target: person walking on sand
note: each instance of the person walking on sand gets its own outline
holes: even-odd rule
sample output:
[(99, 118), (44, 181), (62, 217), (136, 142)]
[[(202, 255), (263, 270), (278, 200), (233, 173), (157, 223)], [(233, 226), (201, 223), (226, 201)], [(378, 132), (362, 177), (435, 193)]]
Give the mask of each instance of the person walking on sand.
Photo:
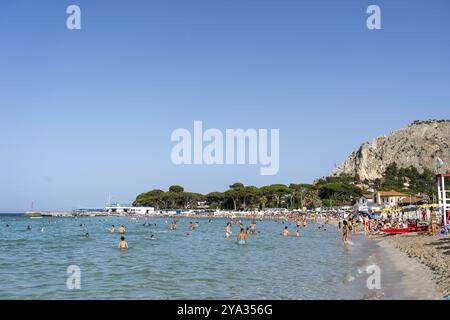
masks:
[(119, 245), (119, 249), (121, 250), (125, 250), (128, 249), (128, 245), (127, 241), (126, 241), (124, 236), (123, 235), (120, 239)]

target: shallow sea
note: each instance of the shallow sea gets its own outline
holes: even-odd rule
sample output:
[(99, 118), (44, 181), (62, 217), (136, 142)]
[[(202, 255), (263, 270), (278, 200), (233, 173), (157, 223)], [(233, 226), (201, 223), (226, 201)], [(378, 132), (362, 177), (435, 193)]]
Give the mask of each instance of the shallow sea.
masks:
[[(362, 299), (403, 298), (394, 285), (377, 290), (368, 290), (366, 280), (371, 274), (366, 272), (367, 266), (377, 263), (380, 252), (377, 245), (361, 236), (353, 236), (351, 245), (345, 246), (341, 243), (340, 233), (335, 226), (328, 225), (325, 231), (318, 231), (315, 223), (300, 229), (301, 237), (295, 237), (296, 228), (293, 222), (271, 221), (257, 221), (257, 235), (250, 235), (247, 245), (237, 245), (236, 238), (239, 228), (237, 224), (232, 227), (233, 234), (231, 239), (225, 239), (225, 219), (213, 219), (210, 224), (207, 219), (179, 218), (177, 231), (169, 230), (170, 219), (161, 218), (135, 219), (127, 217), (68, 217), (35, 219), (17, 215), (0, 215), (0, 224), (2, 248), (0, 252), (0, 274), (2, 281), (0, 289), (0, 299)], [(72, 265), (78, 266), (80, 270), (80, 289), (70, 290), (66, 284), (68, 277), (67, 268)], [(118, 250), (119, 234), (109, 232), (112, 224), (117, 228), (123, 224), (128, 229), (125, 235), (130, 248), (125, 251)], [(385, 276), (395, 282), (399, 274), (389, 270)], [(283, 237), (279, 234), (286, 225), (293, 236)], [(188, 230), (189, 221), (200, 223), (196, 230)], [(154, 242), (146, 239), (151, 233), (158, 237)], [(143, 226), (145, 221), (157, 226)], [(87, 239), (83, 236), (87, 231), (91, 236)], [(243, 220), (247, 227), (251, 220)]]

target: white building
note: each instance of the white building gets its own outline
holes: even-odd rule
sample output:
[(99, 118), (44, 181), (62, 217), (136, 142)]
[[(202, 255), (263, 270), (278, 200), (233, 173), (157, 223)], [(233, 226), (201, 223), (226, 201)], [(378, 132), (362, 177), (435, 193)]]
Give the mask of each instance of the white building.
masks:
[(388, 207), (394, 207), (398, 205), (401, 200), (412, 197), (410, 195), (402, 193), (395, 191), (378, 191), (376, 194), (376, 203), (383, 206)]
[(142, 215), (147, 214), (151, 214), (155, 213), (155, 211), (154, 207), (140, 207), (126, 206), (117, 205), (113, 206), (105, 207), (105, 211), (109, 214), (138, 214)]

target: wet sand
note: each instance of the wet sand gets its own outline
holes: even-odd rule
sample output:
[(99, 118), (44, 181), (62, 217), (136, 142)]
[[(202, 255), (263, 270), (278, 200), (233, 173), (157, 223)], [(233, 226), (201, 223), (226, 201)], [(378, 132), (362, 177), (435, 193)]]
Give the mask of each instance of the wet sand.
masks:
[[(399, 258), (398, 261), (404, 261), (402, 268), (411, 268), (413, 272), (415, 271), (420, 275), (429, 279), (428, 282), (435, 286), (441, 298), (450, 295), (450, 239), (449, 237), (408, 234), (410, 235), (397, 235), (386, 237), (380, 243), (382, 246), (396, 248), (407, 260)], [(419, 271), (418, 265), (425, 272)], [(411, 263), (411, 267), (407, 266)], [(414, 264), (416, 267), (412, 267)]]

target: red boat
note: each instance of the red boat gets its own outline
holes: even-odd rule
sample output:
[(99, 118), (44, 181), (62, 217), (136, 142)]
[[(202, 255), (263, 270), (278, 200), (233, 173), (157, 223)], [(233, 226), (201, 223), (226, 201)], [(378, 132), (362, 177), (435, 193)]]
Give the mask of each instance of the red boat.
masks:
[(416, 226), (410, 226), (412, 227), (402, 228), (392, 228), (381, 230), (380, 231), (380, 232), (385, 233), (399, 234), (403, 233), (420, 232), (425, 232), (429, 229), (428, 228), (427, 226), (414, 227)]

